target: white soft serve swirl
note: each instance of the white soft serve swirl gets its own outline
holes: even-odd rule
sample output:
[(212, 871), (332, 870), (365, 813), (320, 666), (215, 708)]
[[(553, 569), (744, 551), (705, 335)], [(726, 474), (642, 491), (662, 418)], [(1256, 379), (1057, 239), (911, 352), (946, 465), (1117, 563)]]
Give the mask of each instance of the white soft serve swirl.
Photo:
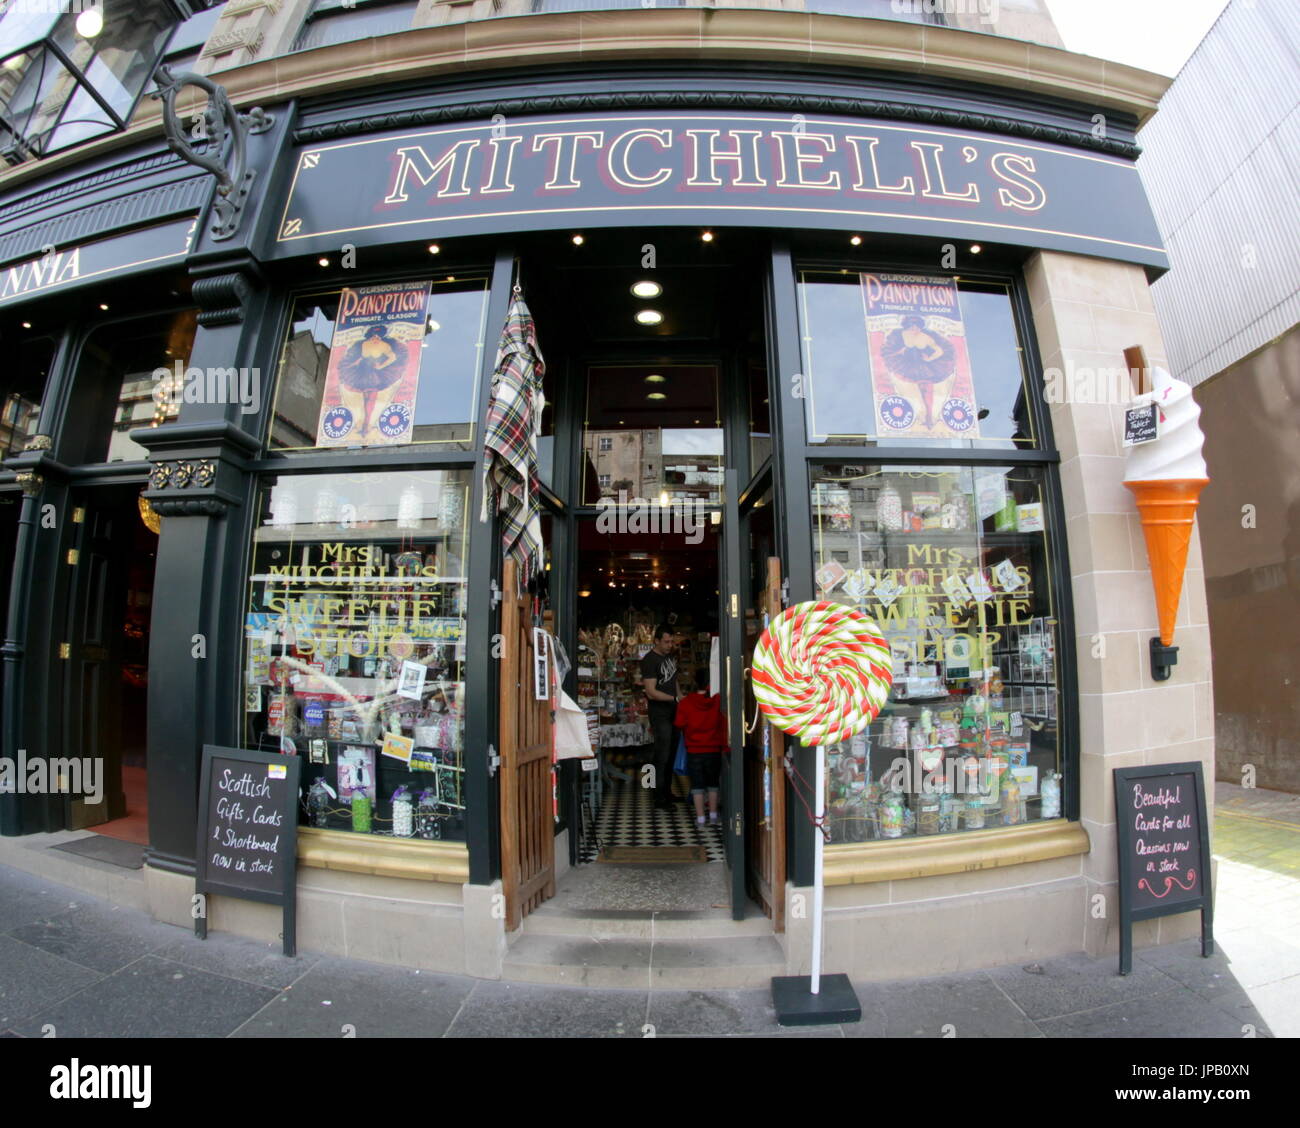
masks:
[(1199, 422), (1200, 408), (1193, 396), (1191, 387), (1159, 367), (1153, 370), (1153, 392), (1137, 397), (1135, 406), (1155, 401), (1163, 414), (1158, 439), (1128, 448), (1125, 481), (1137, 481), (1207, 478), (1207, 468), (1202, 453), (1204, 438)]

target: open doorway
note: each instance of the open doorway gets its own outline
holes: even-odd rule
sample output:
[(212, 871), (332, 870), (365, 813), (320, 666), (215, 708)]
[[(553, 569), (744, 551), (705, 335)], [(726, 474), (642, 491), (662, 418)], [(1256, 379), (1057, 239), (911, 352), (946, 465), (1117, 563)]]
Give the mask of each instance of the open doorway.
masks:
[(88, 795), (69, 799), (68, 828), (87, 830), (142, 846), (148, 844), (147, 781), (147, 727), (148, 655), (159, 518), (140, 504), (138, 485), (86, 489), (76, 501), (74, 512), (74, 567), (67, 605), (64, 711), (64, 757), (96, 761), (103, 794), (93, 803)]
[[(646, 533), (602, 529), (630, 511), (611, 511), (609, 522), (589, 518), (580, 523), (578, 541), (578, 703), (593, 721), (600, 765), (584, 786), (580, 861), (663, 860), (722, 862), (721, 822), (708, 819), (709, 763), (700, 763), (704, 822), (697, 819), (690, 775), (673, 771), (668, 805), (656, 802), (658, 780), (646, 768), (656, 769), (656, 707), (644, 692), (647, 657), (665, 650), (661, 665), (683, 700), (705, 680), (714, 696), (718, 674), (718, 543), (702, 511), (695, 529)], [(674, 764), (681, 732), (675, 707), (665, 704), (662, 710), (674, 731), (671, 747)], [(658, 631), (667, 625), (671, 643), (659, 641)], [(673, 516), (673, 510), (656, 506), (655, 517)], [(713, 809), (717, 810), (716, 771), (713, 776)], [(720, 757), (721, 747), (696, 755)]]

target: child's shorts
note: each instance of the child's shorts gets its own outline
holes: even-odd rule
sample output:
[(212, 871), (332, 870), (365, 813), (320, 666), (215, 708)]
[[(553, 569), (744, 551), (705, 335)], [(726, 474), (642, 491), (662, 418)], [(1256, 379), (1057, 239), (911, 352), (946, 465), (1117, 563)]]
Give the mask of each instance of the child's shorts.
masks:
[(687, 759), (692, 792), (701, 792), (705, 790), (718, 790), (721, 766), (721, 755), (717, 753), (708, 753), (692, 754), (688, 752)]

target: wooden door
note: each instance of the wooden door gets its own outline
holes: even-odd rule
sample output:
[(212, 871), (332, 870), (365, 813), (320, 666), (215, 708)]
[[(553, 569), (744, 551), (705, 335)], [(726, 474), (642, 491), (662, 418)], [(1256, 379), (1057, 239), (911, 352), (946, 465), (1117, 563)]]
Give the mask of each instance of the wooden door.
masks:
[[(746, 736), (746, 753), (751, 770), (747, 772), (747, 820), (753, 829), (750, 842), (749, 867), (750, 891), (771, 919), (776, 932), (784, 930), (784, 889), (786, 878), (785, 830), (786, 824), (786, 799), (783, 732), (770, 724), (758, 713), (750, 682), (746, 679), (746, 715), (753, 720), (753, 731)], [(759, 594), (754, 635), (747, 642), (747, 668), (752, 660), (753, 648), (765, 625), (782, 612), (781, 571), (779, 558), (767, 558), (765, 586)]]
[(502, 633), (499, 726), (502, 880), (506, 906), (506, 931), (518, 929), (523, 917), (555, 894), (554, 834), (552, 775), (553, 730), (552, 703), (535, 698), (533, 682), (534, 649), (529, 596), (516, 594), (516, 562), (507, 559), (503, 568)]
[(72, 546), (61, 565), (72, 570), (65, 641), (64, 678), (65, 739), (62, 756), (100, 760), (104, 791), (101, 801), (93, 804), (76, 795), (69, 800), (68, 829), (81, 829), (125, 816), (126, 804), (121, 782), (122, 737), (121, 692), (124, 606), (128, 552), (133, 541), (129, 520), (139, 520), (120, 500), (113, 490), (100, 490), (81, 495), (74, 504)]

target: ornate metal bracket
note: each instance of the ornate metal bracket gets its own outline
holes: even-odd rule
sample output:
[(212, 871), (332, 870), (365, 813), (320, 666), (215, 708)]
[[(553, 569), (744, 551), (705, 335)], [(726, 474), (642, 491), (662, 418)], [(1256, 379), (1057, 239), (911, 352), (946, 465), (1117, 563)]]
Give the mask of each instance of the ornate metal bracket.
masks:
[[(211, 234), (215, 241), (227, 240), (235, 234), (257, 170), (247, 167), (246, 140), (248, 135), (264, 133), (273, 124), (274, 118), (257, 106), (242, 114), (235, 110), (224, 87), (204, 76), (191, 72), (174, 73), (165, 64), (157, 70), (158, 89), (152, 96), (162, 101), (164, 125), (169, 148), (184, 160), (213, 174), (218, 181)], [(198, 137), (192, 137), (182, 124), (175, 107), (176, 96), (183, 86), (194, 86), (209, 95)], [(195, 149), (193, 141), (208, 141), (204, 153)]]

